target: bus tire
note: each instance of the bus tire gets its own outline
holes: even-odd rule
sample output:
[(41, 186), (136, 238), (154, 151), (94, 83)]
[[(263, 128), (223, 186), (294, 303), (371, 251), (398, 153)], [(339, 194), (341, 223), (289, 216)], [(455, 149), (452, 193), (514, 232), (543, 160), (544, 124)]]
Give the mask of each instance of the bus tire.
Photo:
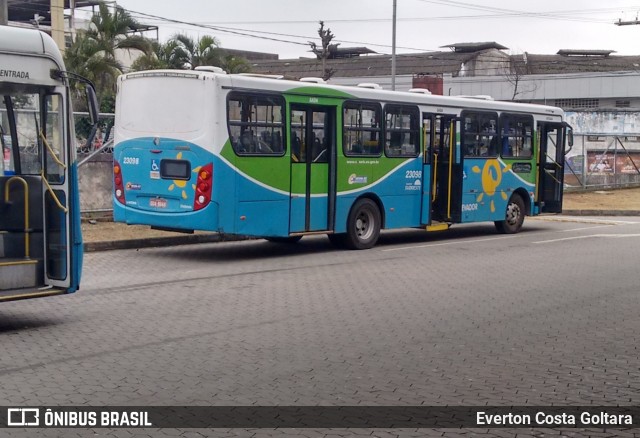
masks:
[(381, 215), (376, 203), (370, 199), (366, 198), (362, 198), (355, 203), (350, 212), (347, 224), (347, 233), (345, 237), (345, 244), (350, 249), (357, 249), (359, 250), (372, 248), (376, 243), (380, 235), (381, 223)]
[(526, 212), (524, 202), (519, 194), (513, 194), (508, 203), (505, 214), (505, 220), (499, 221), (495, 221), (495, 225), (498, 232), (505, 234), (514, 234), (520, 231), (523, 224)]
[(273, 243), (294, 244), (300, 241), (302, 237), (303, 236), (290, 236), (288, 237), (265, 237), (265, 241), (266, 240)]

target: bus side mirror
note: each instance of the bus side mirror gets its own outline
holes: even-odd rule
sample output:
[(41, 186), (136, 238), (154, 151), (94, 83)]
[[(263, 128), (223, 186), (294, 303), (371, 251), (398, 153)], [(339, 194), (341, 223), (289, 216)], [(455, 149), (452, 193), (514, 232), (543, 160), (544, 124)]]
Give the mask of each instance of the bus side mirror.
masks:
[(568, 148), (567, 150), (565, 147), (565, 155), (569, 153), (571, 150), (574, 144), (574, 138), (573, 129), (569, 126), (567, 124), (567, 132), (566, 136), (567, 136), (566, 140)]
[(86, 93), (87, 99), (89, 115), (90, 117), (91, 125), (96, 125), (98, 121), (99, 113), (99, 106), (97, 96), (93, 87), (88, 84), (86, 88)]

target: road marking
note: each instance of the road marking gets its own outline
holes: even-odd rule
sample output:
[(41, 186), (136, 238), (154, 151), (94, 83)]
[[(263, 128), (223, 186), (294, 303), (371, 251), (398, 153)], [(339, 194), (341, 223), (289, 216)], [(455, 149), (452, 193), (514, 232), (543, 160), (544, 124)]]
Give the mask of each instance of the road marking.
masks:
[(384, 249), (381, 251), (385, 252), (402, 250), (411, 249), (431, 247), (439, 246), (443, 246), (467, 243), (476, 243), (495, 240), (507, 239), (517, 237), (516, 235), (511, 235), (509, 236), (504, 236), (482, 239), (464, 240), (460, 240), (449, 242), (420, 245), (409, 246), (396, 248)]
[(563, 238), (531, 242), (534, 244), (538, 244), (551, 243), (570, 240), (592, 238), (621, 238), (640, 237), (640, 234), (593, 234), (595, 235), (578, 236)]
[(577, 231), (590, 230), (599, 228), (603, 228), (612, 227), (616, 225), (607, 224), (609, 225), (600, 225), (589, 227), (585, 227), (577, 228), (566, 230), (559, 230), (555, 232), (570, 232)]
[(568, 222), (583, 223), (616, 225), (621, 224), (636, 224), (640, 222), (634, 221), (628, 221), (618, 220), (604, 219), (586, 218), (570, 216), (558, 217), (539, 216), (535, 217), (528, 218), (528, 220), (548, 221), (555, 222)]

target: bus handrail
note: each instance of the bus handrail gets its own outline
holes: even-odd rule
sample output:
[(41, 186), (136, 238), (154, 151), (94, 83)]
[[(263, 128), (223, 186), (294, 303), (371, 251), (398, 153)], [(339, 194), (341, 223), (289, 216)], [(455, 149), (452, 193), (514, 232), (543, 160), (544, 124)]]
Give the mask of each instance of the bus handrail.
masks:
[(15, 181), (19, 181), (23, 185), (24, 191), (24, 231), (25, 259), (30, 259), (30, 232), (29, 203), (29, 199), (28, 192), (29, 194), (29, 189), (27, 181), (23, 178), (18, 176), (14, 176), (9, 178), (5, 184), (4, 202), (9, 204), (9, 189), (11, 184)]
[(438, 153), (434, 151), (433, 156), (433, 180), (432, 185), (433, 183), (432, 192), (432, 202), (435, 202), (437, 194), (437, 180), (438, 158)]
[(53, 199), (56, 204), (64, 213), (68, 213), (68, 208), (64, 207), (48, 182), (44, 173), (42, 170), (40, 174), (43, 182), (49, 192), (53, 198)]
[(64, 169), (68, 168), (67, 167), (63, 162), (59, 160), (52, 148), (46, 139), (46, 138), (42, 132), (41, 130), (39, 133), (40, 137), (47, 149), (49, 153), (56, 163)]
[(447, 207), (447, 219), (451, 219), (451, 200), (453, 163), (454, 157), (454, 144), (455, 126), (455, 122), (453, 119), (450, 124), (449, 135), (449, 157), (448, 155), (449, 163), (448, 188)]

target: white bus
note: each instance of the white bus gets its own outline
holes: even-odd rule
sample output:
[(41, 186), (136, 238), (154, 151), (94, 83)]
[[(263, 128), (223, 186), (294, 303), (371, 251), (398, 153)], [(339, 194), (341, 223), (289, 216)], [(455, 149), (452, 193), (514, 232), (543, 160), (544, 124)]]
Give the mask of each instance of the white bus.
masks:
[[(0, 302), (74, 292), (79, 288), (82, 263), (82, 248), (74, 126), (70, 101), (69, 80), (60, 51), (49, 36), (37, 30), (0, 26)], [(96, 118), (97, 108), (93, 88), (89, 88), (90, 111)]]

